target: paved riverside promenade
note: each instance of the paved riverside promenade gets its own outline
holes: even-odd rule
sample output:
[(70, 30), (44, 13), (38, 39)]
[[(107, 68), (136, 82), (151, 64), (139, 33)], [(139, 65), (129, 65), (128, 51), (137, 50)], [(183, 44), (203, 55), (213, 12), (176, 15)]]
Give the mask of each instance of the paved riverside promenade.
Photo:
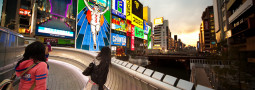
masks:
[(48, 63), (50, 67), (49, 70), (49, 74), (47, 80), (47, 88), (50, 90), (83, 90), (86, 85), (87, 81), (88, 81), (88, 77), (82, 75), (82, 70), (70, 64), (63, 62), (49, 59)]

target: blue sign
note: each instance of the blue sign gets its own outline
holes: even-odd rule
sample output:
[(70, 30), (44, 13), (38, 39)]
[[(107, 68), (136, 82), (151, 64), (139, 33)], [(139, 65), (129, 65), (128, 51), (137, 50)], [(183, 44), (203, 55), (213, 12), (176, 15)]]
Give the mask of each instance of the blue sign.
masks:
[(126, 19), (126, 0), (112, 0), (112, 14), (116, 15), (124, 19)]
[(55, 37), (69, 38), (74, 39), (74, 32), (72, 31), (68, 31), (57, 29), (50, 28), (39, 26), (38, 25), (36, 32), (35, 31), (36, 35), (50, 36)]
[(112, 38), (111, 36), (111, 45), (122, 46), (126, 46), (126, 36), (118, 34), (112, 33), (111, 34)]
[(144, 30), (144, 33), (147, 34), (148, 34), (149, 30), (150, 27), (146, 21), (145, 20), (143, 25), (145, 26), (143, 26)]

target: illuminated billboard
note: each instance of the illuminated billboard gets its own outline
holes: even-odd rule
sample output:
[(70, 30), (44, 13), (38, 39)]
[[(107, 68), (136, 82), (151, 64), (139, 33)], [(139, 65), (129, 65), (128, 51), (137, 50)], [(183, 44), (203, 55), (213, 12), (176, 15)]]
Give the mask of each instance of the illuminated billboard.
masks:
[(134, 43), (135, 39), (135, 29), (134, 25), (131, 25), (131, 50), (134, 51), (135, 47)]
[(143, 19), (143, 5), (137, 0), (133, 0), (132, 3), (132, 13), (138, 17), (142, 19)]
[(143, 9), (143, 19), (148, 22), (149, 20), (150, 22), (150, 8), (147, 6), (146, 5)]
[(73, 40), (74, 36), (74, 32), (72, 31), (68, 31), (56, 29), (50, 28), (39, 26), (38, 27), (35, 33), (37, 35), (50, 36), (57, 37), (68, 38), (72, 38)]
[(144, 30), (140, 28), (135, 26), (135, 37), (141, 38), (144, 39)]
[(131, 38), (131, 28), (132, 26), (130, 21), (129, 20), (125, 21), (128, 22), (125, 24), (127, 24), (126, 28), (127, 36), (130, 36)]
[(19, 10), (19, 14), (22, 15), (27, 16), (31, 16), (31, 11), (26, 9), (20, 8)]
[(154, 25), (157, 26), (155, 25), (159, 25), (163, 24), (163, 17), (158, 18), (154, 19)]
[(112, 14), (113, 14), (124, 19), (126, 19), (126, 0), (112, 0)]
[(148, 49), (152, 49), (152, 36), (151, 38), (152, 34), (152, 30), (150, 29), (149, 29), (147, 38), (148, 40), (147, 41), (148, 45)]
[(89, 3), (99, 5), (97, 6), (106, 7), (107, 6), (106, 3), (107, 0), (89, 0)]
[(146, 34), (148, 34), (149, 30), (150, 28), (151, 30), (151, 28), (145, 20), (143, 25), (145, 25), (143, 27), (145, 35)]
[(126, 20), (123, 19), (116, 16), (112, 15), (112, 29), (119, 31), (126, 32)]
[(126, 0), (126, 19), (131, 21), (131, 20), (132, 16), (131, 18), (132, 14), (132, 0)]
[(126, 46), (126, 36), (118, 34), (112, 33), (111, 34), (111, 45), (122, 46)]
[[(102, 49), (102, 47), (107, 46), (109, 46), (110, 42), (110, 17), (111, 13), (109, 9), (110, 7), (111, 9), (111, 0), (97, 0), (97, 3), (86, 2), (88, 1), (86, 0), (78, 0), (77, 23), (76, 21), (77, 26), (76, 39), (76, 48), (81, 49), (92, 51), (98, 51)], [(106, 7), (102, 7), (101, 5), (106, 5)]]
[[(77, 5), (76, 0), (36, 0), (37, 4), (37, 7), (34, 7), (37, 9), (34, 15), (35, 15), (36, 19), (31, 21), (31, 24), (34, 24), (35, 21), (36, 23), (36, 27), (35, 27), (32, 25), (29, 28), (32, 34), (33, 30), (38, 30), (39, 27), (54, 28), (52, 29), (62, 30), (67, 32), (72, 31), (70, 32), (75, 32), (76, 30), (76, 14), (77, 8), (76, 10)], [(29, 14), (33, 12), (32, 11), (25, 9), (21, 8), (20, 7), (19, 12), (20, 15), (31, 16), (33, 17), (34, 16)], [(39, 31), (34, 31), (37, 32)], [(26, 0), (28, 1), (30, 0)], [(73, 38), (74, 40), (74, 37)]]
[(135, 15), (133, 13), (132, 15), (132, 19), (131, 24), (132, 24), (138, 27), (143, 29), (143, 20)]

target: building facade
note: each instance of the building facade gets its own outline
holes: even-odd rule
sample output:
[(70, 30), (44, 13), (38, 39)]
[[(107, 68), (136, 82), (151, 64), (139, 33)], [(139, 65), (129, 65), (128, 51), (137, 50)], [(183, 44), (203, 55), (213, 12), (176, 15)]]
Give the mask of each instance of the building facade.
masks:
[(227, 41), (228, 39), (231, 35), (231, 31), (229, 29), (228, 19), (227, 12), (227, 2), (230, 0), (213, 0), (214, 15), (215, 25), (215, 31), (217, 46), (218, 46), (217, 48), (217, 52), (220, 54), (224, 53), (222, 52), (227, 52), (227, 48), (228, 44)]
[(202, 15), (202, 23), (201, 28), (202, 28), (200, 32), (201, 34), (201, 38), (203, 39), (201, 43), (202, 43), (202, 52), (216, 53), (216, 48), (217, 44), (216, 43), (215, 32), (214, 19), (213, 6), (210, 6), (206, 8)]
[(160, 25), (156, 25), (154, 28), (154, 45), (153, 49), (155, 49), (168, 50), (169, 48), (169, 43), (170, 45), (169, 38), (171, 38), (170, 30), (168, 25), (168, 23), (169, 25), (168, 20), (163, 20), (163, 23)]
[(249, 76), (254, 76), (255, 74), (255, 59), (254, 55), (255, 51), (255, 25), (255, 0), (229, 0), (229, 2), (227, 2), (227, 14), (229, 22), (229, 30), (231, 34), (228, 43), (230, 44), (229, 48), (237, 52), (229, 52), (232, 56), (236, 56), (234, 58), (239, 60), (241, 62), (246, 63), (242, 66), (240, 65), (241, 68), (245, 68), (246, 69), (239, 72), (244, 72), (246, 73), (241, 75), (245, 77), (246, 78), (239, 78), (243, 80), (243, 82), (249, 82), (249, 85), (245, 86), (247, 87), (244, 87), (245, 83), (241, 83), (241, 87), (240, 88), (244, 89), (248, 89), (255, 88), (255, 84), (254, 77), (249, 78)]

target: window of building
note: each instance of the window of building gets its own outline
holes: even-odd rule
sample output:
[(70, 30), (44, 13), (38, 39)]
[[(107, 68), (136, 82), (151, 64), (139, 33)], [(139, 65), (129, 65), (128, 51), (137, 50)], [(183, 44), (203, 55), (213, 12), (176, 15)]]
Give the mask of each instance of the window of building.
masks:
[(214, 26), (209, 27), (212, 29), (214, 29)]
[(211, 33), (214, 33), (215, 31), (216, 30), (211, 30)]
[(214, 17), (212, 13), (210, 16), (212, 19)]

